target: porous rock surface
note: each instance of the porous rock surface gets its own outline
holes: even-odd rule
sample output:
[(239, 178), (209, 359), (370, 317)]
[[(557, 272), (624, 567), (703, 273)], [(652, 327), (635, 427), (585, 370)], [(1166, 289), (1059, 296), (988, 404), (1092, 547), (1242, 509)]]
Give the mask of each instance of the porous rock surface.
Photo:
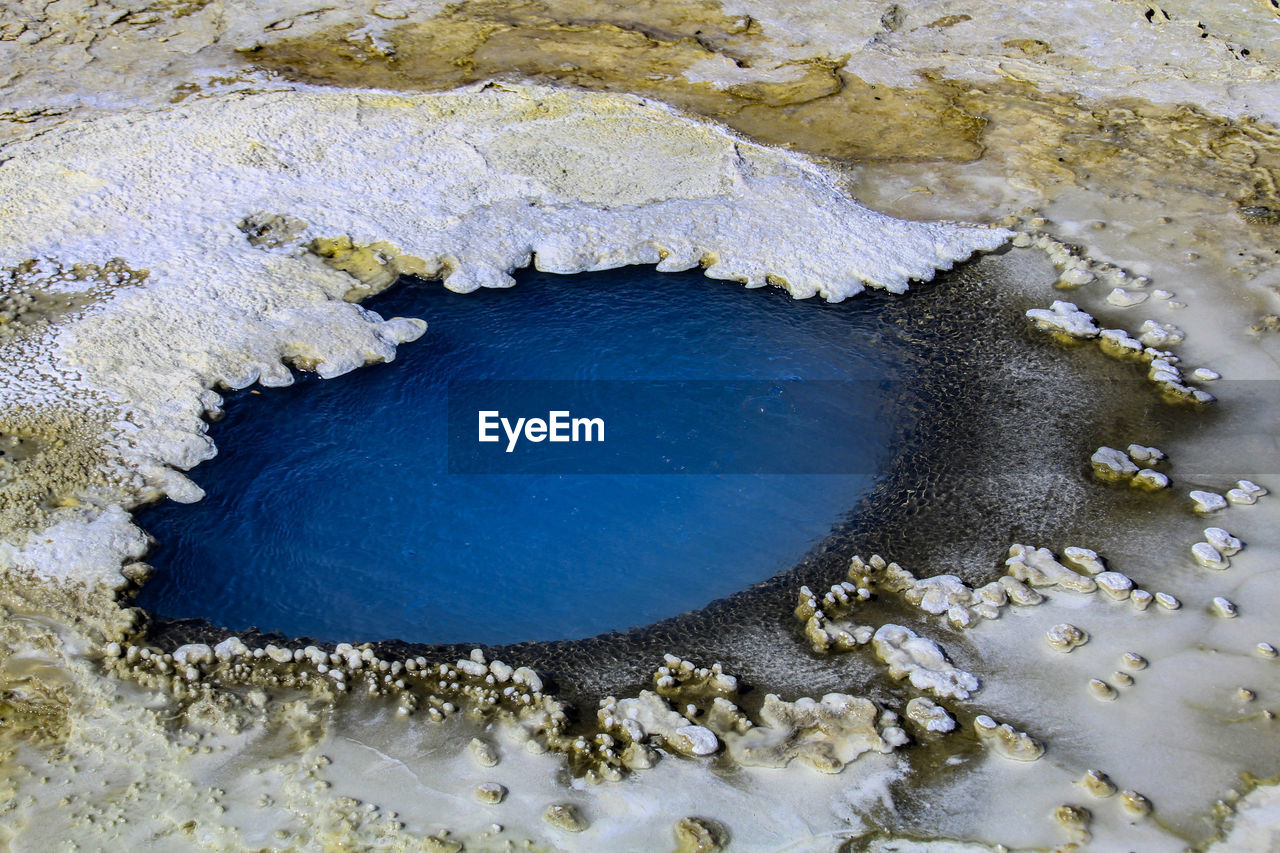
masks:
[[(454, 291), (511, 285), (510, 271), (526, 265), (562, 273), (648, 262), (668, 271), (703, 265), (708, 275), (837, 301), (871, 286), (895, 291), (1007, 238), (1005, 230), (899, 221), (862, 208), (804, 159), (766, 149), (637, 98), (566, 93), (540, 88), (494, 86), (441, 95), (304, 91), (202, 98), (167, 110), (67, 124), (31, 140), (10, 145), (0, 177), (0, 263), (102, 263), (119, 256), (148, 276), (8, 354), (14, 369), (0, 377), (0, 413), (43, 413), (74, 406), (99, 414), (97, 442), (64, 469), (41, 472), (65, 506), (31, 512), (26, 528), (61, 526), (57, 541), (76, 555), (32, 545), (9, 551), (9, 565), (38, 575), (116, 584), (114, 564), (141, 554), (142, 542), (116, 509), (162, 493), (180, 501), (199, 500), (200, 490), (179, 473), (214, 454), (201, 417), (219, 409), (214, 386), (288, 385), (290, 363), (332, 378), (368, 362), (391, 360), (398, 344), (421, 335), (426, 324), (416, 319), (384, 319), (342, 299), (379, 271), (334, 269), (335, 235), (354, 248), (393, 241), (397, 248), (378, 255), (401, 270), (439, 278)], [(264, 242), (264, 210), (290, 217), (284, 238)], [(108, 472), (90, 493), (77, 472), (86, 465)]]

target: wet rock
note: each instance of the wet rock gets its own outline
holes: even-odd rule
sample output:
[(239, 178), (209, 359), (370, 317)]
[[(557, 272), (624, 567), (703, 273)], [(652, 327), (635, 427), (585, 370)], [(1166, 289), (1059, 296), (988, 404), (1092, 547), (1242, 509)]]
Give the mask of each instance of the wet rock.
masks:
[(489, 768), (497, 766), (499, 762), (499, 758), (496, 750), (492, 744), (479, 738), (473, 738), (469, 743), (469, 748), (472, 755), (477, 764), (482, 767)]
[(1094, 475), (1100, 479), (1112, 482), (1119, 482), (1127, 480), (1139, 472), (1139, 468), (1127, 454), (1114, 448), (1104, 446), (1097, 449), (1092, 455), (1090, 461)]
[(1109, 684), (1101, 679), (1093, 678), (1088, 681), (1087, 685), (1090, 693), (1097, 699), (1104, 701), (1112, 701), (1116, 699), (1118, 695), (1115, 689)]
[(972, 590), (954, 575), (940, 575), (918, 581), (903, 595), (909, 602), (932, 614), (943, 614), (956, 605), (964, 605), (973, 602)]
[(735, 677), (724, 672), (722, 665), (717, 662), (708, 667), (699, 667), (693, 662), (668, 654), (664, 658), (664, 664), (656, 670), (653, 677), (656, 693), (673, 702), (708, 701), (717, 697), (736, 698), (739, 683)]
[(205, 644), (188, 644), (175, 649), (172, 655), (174, 661), (180, 665), (193, 665), (212, 664), (215, 660), (214, 650)]
[(1244, 543), (1224, 529), (1219, 527), (1212, 527), (1204, 529), (1205, 541), (1224, 556), (1233, 556), (1244, 548)]
[(1106, 774), (1098, 770), (1092, 770), (1087, 771), (1078, 783), (1095, 797), (1104, 798), (1114, 795), (1117, 791), (1117, 787)]
[(1145, 669), (1148, 664), (1147, 660), (1141, 655), (1135, 652), (1125, 652), (1121, 658), (1122, 664), (1129, 669), (1137, 671)]
[(955, 721), (945, 709), (925, 697), (915, 697), (908, 702), (905, 708), (905, 717), (923, 732), (941, 734), (955, 730)]
[(1089, 575), (1096, 575), (1105, 570), (1105, 564), (1097, 552), (1090, 549), (1075, 547), (1068, 547), (1063, 550), (1063, 560), (1069, 567)]
[(505, 798), (508, 792), (505, 786), (498, 783), (482, 783), (473, 788), (473, 795), (477, 802), (487, 805), (496, 805), (501, 803)]
[(217, 659), (221, 661), (231, 661), (250, 655), (250, 648), (238, 637), (233, 636), (222, 641), (212, 648)]
[(1247, 480), (1240, 480), (1235, 488), (1228, 491), (1227, 498), (1231, 503), (1239, 505), (1254, 505), (1259, 498), (1269, 493), (1267, 489)]
[(1091, 315), (1080, 310), (1075, 304), (1062, 301), (1054, 301), (1048, 309), (1029, 309), (1025, 315), (1032, 320), (1037, 329), (1077, 339), (1094, 339), (1100, 334), (1100, 330)]
[(1135, 360), (1142, 358), (1144, 351), (1144, 344), (1138, 339), (1133, 337), (1126, 331), (1122, 329), (1105, 329), (1100, 332), (1098, 339), (1099, 345), (1104, 353), (1114, 358)]
[(675, 752), (690, 756), (710, 755), (719, 749), (719, 741), (715, 733), (701, 725), (693, 725), (687, 717), (673, 710), (666, 700), (655, 691), (642, 690), (637, 697), (620, 700), (610, 698), (602, 701), (598, 715), (603, 728), (623, 736), (627, 741), (640, 742), (651, 736), (659, 738), (662, 744)]
[(1043, 600), (1043, 596), (1016, 578), (1007, 575), (998, 579), (998, 582), (1007, 594), (1009, 599), (1013, 604), (1021, 606), (1032, 606), (1040, 604)]
[(1035, 761), (1044, 754), (1044, 747), (1024, 732), (1019, 732), (1007, 723), (1001, 724), (984, 714), (976, 717), (974, 721), (974, 730), (979, 740), (995, 753), (1003, 758), (1014, 761)]
[(1073, 288), (1082, 286), (1091, 283), (1097, 279), (1094, 273), (1085, 268), (1072, 268), (1064, 271), (1060, 276), (1059, 281), (1063, 284)]
[(1089, 810), (1081, 806), (1065, 804), (1058, 807), (1054, 812), (1054, 820), (1067, 831), (1073, 841), (1079, 843), (1085, 843), (1091, 840), (1090, 825), (1092, 821), (1092, 815)]
[(1006, 560), (1009, 575), (1034, 587), (1055, 586), (1076, 592), (1089, 593), (1096, 591), (1097, 585), (1093, 579), (1074, 572), (1056, 561), (1051, 550), (1016, 544), (1010, 547), (1009, 556)]
[(1128, 598), (1134, 588), (1134, 584), (1132, 580), (1122, 573), (1109, 571), (1098, 574), (1095, 578), (1098, 587), (1108, 596), (1114, 600), (1123, 600)]
[(1046, 639), (1051, 647), (1063, 653), (1068, 653), (1074, 649), (1088, 642), (1088, 634), (1081, 629), (1068, 623), (1060, 623), (1051, 627), (1046, 633)]
[(673, 828), (676, 842), (675, 853), (718, 853), (727, 846), (729, 839), (728, 831), (719, 823), (706, 818), (689, 816), (678, 820)]
[(1120, 797), (1121, 806), (1123, 810), (1132, 816), (1137, 817), (1144, 817), (1152, 812), (1152, 805), (1148, 799), (1143, 795), (1131, 790), (1126, 790), (1121, 792)]
[(1141, 465), (1153, 465), (1164, 461), (1168, 458), (1165, 453), (1156, 447), (1146, 446), (1135, 444), (1130, 444), (1126, 450), (1128, 456), (1135, 462)]
[(863, 698), (834, 693), (825, 695), (819, 702), (807, 697), (789, 703), (774, 694), (766, 695), (760, 714), (760, 723), (744, 732), (725, 734), (728, 754), (742, 765), (781, 767), (797, 759), (822, 772), (835, 773), (867, 751), (888, 752), (894, 747), (876, 727), (878, 710), (873, 702)]
[(942, 649), (931, 640), (917, 635), (909, 629), (899, 625), (884, 624), (876, 632), (871, 642), (877, 656), (887, 664), (890, 676), (896, 679), (907, 678), (913, 686), (939, 697), (966, 699), (979, 688), (979, 681), (974, 675), (959, 669), (948, 661)]
[(575, 833), (581, 832), (589, 828), (589, 823), (578, 808), (572, 804), (561, 803), (549, 805), (543, 814), (544, 821), (554, 827), (563, 831)]
[(1209, 514), (1226, 508), (1228, 502), (1221, 494), (1199, 490), (1194, 490), (1189, 493), (1195, 512), (1202, 514)]
[(1163, 349), (1179, 344), (1185, 339), (1185, 333), (1175, 325), (1160, 323), (1154, 320), (1146, 320), (1140, 325), (1138, 338), (1146, 346)]
[(1220, 571), (1229, 568), (1229, 562), (1214, 546), (1207, 542), (1197, 542), (1191, 548), (1191, 552), (1196, 563), (1202, 567)]
[(1165, 489), (1170, 486), (1170, 478), (1162, 472), (1158, 472), (1151, 469), (1144, 468), (1134, 475), (1130, 482), (1133, 487), (1153, 492)]
[(1123, 308), (1133, 307), (1146, 301), (1150, 295), (1145, 292), (1129, 290), (1117, 287), (1108, 293), (1105, 301), (1112, 306)]

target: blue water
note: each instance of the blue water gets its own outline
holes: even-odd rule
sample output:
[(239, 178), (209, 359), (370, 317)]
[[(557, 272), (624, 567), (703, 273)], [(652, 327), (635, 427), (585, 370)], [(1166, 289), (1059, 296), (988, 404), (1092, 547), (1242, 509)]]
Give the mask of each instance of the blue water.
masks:
[[(871, 381), (897, 374), (909, 343), (879, 309), (888, 296), (860, 297), (838, 305), (795, 301), (776, 289), (752, 290), (700, 276), (633, 269), (567, 276), (525, 272), (514, 289), (457, 295), (432, 282), (403, 282), (365, 305), (385, 316), (418, 316), (430, 323), (425, 337), (401, 347), (396, 360), (327, 381), (304, 375), (290, 388), (228, 393), (225, 417), (210, 426), (220, 454), (190, 473), (208, 495), (194, 506), (164, 502), (139, 513), (140, 522), (158, 541), (148, 559), (158, 570), (139, 596), (140, 605), (165, 617), (201, 617), (236, 631), (252, 626), (320, 639), (498, 643), (583, 637), (647, 623), (707, 604), (794, 565), (867, 492), (892, 450), (892, 385)], [(606, 411), (606, 441), (598, 446), (525, 442), (510, 455), (499, 444), (481, 467), (469, 467), (476, 399), (490, 392), (481, 380), (509, 380), (500, 408), (545, 413), (574, 394), (573, 412)], [(666, 447), (644, 443), (677, 436), (684, 461), (664, 470)], [(593, 458), (573, 455), (607, 451), (611, 473), (590, 473)], [(450, 431), (449, 384), (453, 383), (454, 431)], [(696, 380), (673, 393), (672, 380)], [(728, 473), (636, 473), (656, 470)]]

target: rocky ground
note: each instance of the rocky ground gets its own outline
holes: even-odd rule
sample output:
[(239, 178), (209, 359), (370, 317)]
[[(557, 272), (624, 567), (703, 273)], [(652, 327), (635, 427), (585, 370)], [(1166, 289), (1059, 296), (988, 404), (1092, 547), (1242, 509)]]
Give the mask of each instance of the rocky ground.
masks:
[[(390, 849), (769, 850), (1035, 848), (1268, 850), (1275, 846), (1277, 664), (1276, 499), (1253, 487), (1280, 487), (1275, 445), (1280, 213), (1276, 9), (1270, 4), (1110, 2), (1022, 8), (1000, 3), (379, 3), (371, 5), (58, 2), (0, 6), (0, 570), (0, 791), (0, 835), (13, 849)], [(558, 675), (545, 656), (419, 655), (387, 648), (258, 641), (166, 647), (150, 640), (127, 595), (147, 578), (146, 539), (127, 514), (139, 500), (200, 498), (183, 472), (216, 452), (202, 428), (222, 388), (288, 383), (290, 366), (332, 375), (392, 356), (423, 324), (371, 315), (352, 304), (407, 274), (440, 278), (457, 291), (502, 284), (529, 260), (558, 271), (646, 262), (838, 300), (868, 285), (895, 289), (1012, 238), (1012, 248), (973, 267), (981, 295), (1018, 322), (971, 338), (1012, 337), (1036, 356), (989, 366), (992, 376), (1055, 388), (974, 456), (964, 512), (991, 505), (973, 534), (903, 550), (921, 561), (902, 568), (873, 558), (860, 541), (786, 594), (797, 610), (742, 631), (716, 624), (748, 678), (660, 652), (630, 663), (653, 677), (585, 709), (542, 682)], [(783, 667), (816, 686), (808, 693), (769, 675)], [(919, 491), (925, 540), (934, 485)], [(751, 666), (766, 645), (784, 664)]]

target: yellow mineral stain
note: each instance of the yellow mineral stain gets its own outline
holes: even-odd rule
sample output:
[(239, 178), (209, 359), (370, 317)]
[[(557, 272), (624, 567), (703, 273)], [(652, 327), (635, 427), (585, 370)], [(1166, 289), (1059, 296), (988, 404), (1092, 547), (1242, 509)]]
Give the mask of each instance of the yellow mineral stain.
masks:
[(331, 238), (316, 238), (309, 246), (310, 250), (328, 265), (349, 275), (361, 283), (350, 288), (344, 295), (344, 300), (358, 302), (385, 289), (403, 275), (433, 278), (441, 273), (441, 268), (415, 256), (405, 254), (388, 242), (380, 241), (369, 244), (355, 244), (346, 234)]
[(1280, 198), (1280, 130), (1253, 118), (1227, 119), (1188, 105), (1168, 106), (1137, 99), (1120, 99), (1101, 105), (1070, 94), (1047, 92), (1024, 80), (1008, 79), (979, 87), (953, 82), (942, 83), (961, 110), (987, 121), (983, 139), (988, 156), (1017, 174), (1019, 179), (1045, 192), (1062, 185), (1087, 187), (1124, 186), (1127, 191), (1147, 196), (1187, 192), (1229, 199), (1242, 207), (1275, 205)]
[[(344, 24), (303, 37), (274, 40), (242, 53), (247, 62), (297, 80), (331, 85), (435, 91), (501, 77), (513, 77), (598, 91), (627, 92), (652, 97), (724, 123), (760, 141), (839, 159), (974, 159), (980, 155), (983, 121), (956, 107), (951, 93), (935, 85), (899, 88), (872, 84), (843, 69), (846, 57), (812, 57), (758, 70), (753, 64), (765, 41), (758, 24), (747, 16), (725, 16), (717, 3), (692, 3), (670, 8), (647, 4), (564, 2), (509, 5), (491, 1), (447, 7), (437, 18), (400, 25), (382, 34), (376, 44), (358, 35), (354, 24)], [(703, 67), (725, 70), (714, 80), (701, 79)]]
[[(1002, 165), (1020, 184), (1044, 191), (1067, 186), (1124, 186), (1141, 195), (1184, 190), (1231, 200), (1247, 223), (1269, 224), (1280, 212), (1280, 131), (1255, 119), (1228, 120), (1191, 106), (1160, 105), (1138, 99), (1117, 99), (1104, 105), (1015, 78), (977, 84), (922, 73), (916, 86), (898, 87), (871, 84), (845, 68), (845, 56), (814, 56), (777, 65), (760, 61), (772, 51), (768, 33), (749, 16), (731, 16), (710, 0), (672, 6), (579, 0), (544, 0), (514, 5), (484, 0), (451, 6), (426, 21), (407, 20), (371, 41), (352, 21), (305, 36), (269, 40), (241, 53), (246, 62), (296, 80), (339, 86), (435, 91), (492, 79), (515, 78), (592, 90), (640, 94), (723, 123), (759, 141), (844, 161), (936, 160), (963, 163), (981, 158)], [(1003, 43), (1013, 56), (1040, 56), (1061, 51), (1045, 40), (1018, 39)], [(927, 26), (941, 28), (965, 23), (966, 15), (941, 17)]]

